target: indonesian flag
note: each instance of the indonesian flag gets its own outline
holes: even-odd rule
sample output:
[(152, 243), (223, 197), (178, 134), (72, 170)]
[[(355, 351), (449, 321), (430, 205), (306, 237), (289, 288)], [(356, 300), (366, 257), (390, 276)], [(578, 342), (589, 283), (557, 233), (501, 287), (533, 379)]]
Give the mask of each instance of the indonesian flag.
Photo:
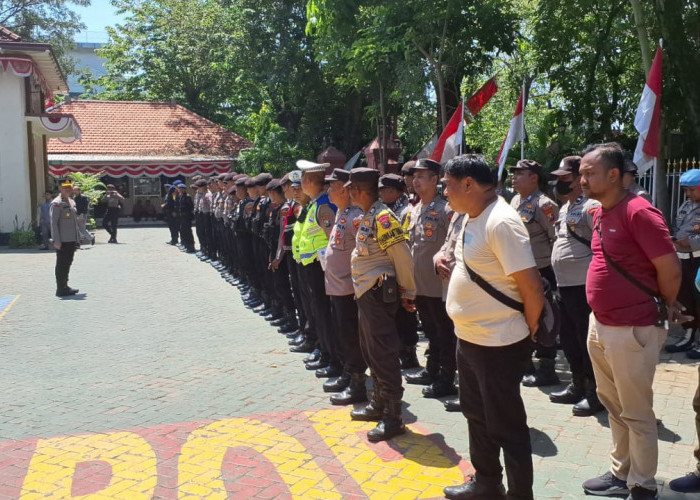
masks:
[(637, 166), (640, 175), (649, 169), (658, 155), (659, 146), (660, 118), (660, 104), (662, 85), (662, 64), (663, 52), (660, 46), (656, 52), (642, 95), (635, 117), (634, 125), (639, 134), (638, 141), (633, 160)]
[[(464, 111), (464, 104), (462, 101), (450, 119), (446, 127), (438, 139), (430, 156), (431, 159), (438, 162), (443, 165), (449, 160), (458, 154), (463, 138), (463, 129), (465, 120)], [(490, 78), (467, 102), (467, 108), (471, 118), (474, 116), (484, 107), (497, 91), (498, 87), (494, 78)]]
[(508, 133), (501, 147), (497, 160), (499, 166), (498, 173), (498, 177), (500, 180), (508, 154), (513, 145), (517, 142), (524, 140), (524, 131), (523, 98), (523, 92), (521, 92), (514, 115), (511, 121)]

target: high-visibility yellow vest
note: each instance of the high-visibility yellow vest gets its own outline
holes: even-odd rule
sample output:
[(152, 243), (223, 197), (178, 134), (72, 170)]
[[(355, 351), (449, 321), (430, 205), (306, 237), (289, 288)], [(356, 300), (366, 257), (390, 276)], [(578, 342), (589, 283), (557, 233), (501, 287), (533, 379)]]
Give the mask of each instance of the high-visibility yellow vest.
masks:
[(323, 194), (320, 198), (311, 203), (307, 214), (303, 221), (303, 225), (300, 232), (299, 251), (301, 263), (305, 266), (315, 261), (318, 257), (318, 251), (326, 248), (328, 242), (328, 238), (323, 228), (318, 224), (316, 215), (319, 204), (329, 203), (327, 194)]
[[(299, 216), (295, 222), (293, 226), (293, 234), (291, 243), (292, 249), (292, 256), (296, 262), (300, 262), (300, 248), (301, 236), (305, 219)], [(302, 208), (302, 214), (304, 209)]]

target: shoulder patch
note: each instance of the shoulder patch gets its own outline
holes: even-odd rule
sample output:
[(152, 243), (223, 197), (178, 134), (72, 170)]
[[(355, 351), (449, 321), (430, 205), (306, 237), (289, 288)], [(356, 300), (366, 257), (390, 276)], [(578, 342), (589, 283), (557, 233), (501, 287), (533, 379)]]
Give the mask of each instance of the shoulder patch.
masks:
[(549, 222), (554, 222), (555, 218), (554, 212), (554, 208), (552, 203), (547, 203), (543, 205), (542, 205), (541, 209), (544, 214), (547, 218)]

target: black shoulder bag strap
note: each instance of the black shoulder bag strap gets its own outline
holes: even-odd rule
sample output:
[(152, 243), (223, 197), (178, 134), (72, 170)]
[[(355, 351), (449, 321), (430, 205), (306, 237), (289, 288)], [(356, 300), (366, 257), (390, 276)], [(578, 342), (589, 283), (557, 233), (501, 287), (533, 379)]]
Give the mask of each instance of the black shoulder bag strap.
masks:
[(600, 228), (600, 218), (598, 218), (594, 228), (598, 235), (603, 255), (607, 263), (632, 284), (646, 294), (652, 297), (655, 301), (662, 300), (659, 294), (655, 292), (632, 276), (619, 265), (609, 257), (604, 248), (602, 234)]
[(524, 307), (523, 303), (517, 301), (498, 290), (490, 284), (482, 277), (469, 267), (464, 259), (462, 259), (471, 280), (491, 296), (505, 305), (522, 313), (524, 313)]
[[(585, 245), (589, 248), (591, 248), (591, 241), (586, 239), (574, 232), (568, 224), (566, 224), (567, 230), (570, 236), (574, 238), (576, 240)], [(602, 248), (602, 244), (601, 242), (601, 246)]]

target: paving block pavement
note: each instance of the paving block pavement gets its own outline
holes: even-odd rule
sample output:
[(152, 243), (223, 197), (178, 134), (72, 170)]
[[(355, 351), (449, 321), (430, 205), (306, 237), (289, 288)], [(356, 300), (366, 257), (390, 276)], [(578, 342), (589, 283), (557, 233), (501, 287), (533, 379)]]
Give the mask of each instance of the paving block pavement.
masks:
[[(408, 499), (441, 497), (443, 486), (460, 483), (471, 470), (465, 420), (460, 414), (446, 413), (439, 401), (422, 399), (419, 386), (406, 386), (404, 413), (410, 432), (388, 443), (370, 444), (363, 435), (373, 424), (350, 421), (348, 408), (332, 407), (317, 378), (303, 368), (300, 355), (289, 353), (285, 338), (242, 305), (238, 292), (224, 281), (212, 267), (163, 243), (169, 238), (166, 228), (120, 229), (120, 245), (108, 245), (106, 232), (98, 232), (96, 245), (77, 252), (70, 283), (82, 293), (66, 300), (54, 297), (54, 252), (0, 250), (0, 471), (0, 499), (32, 498), (239, 498)], [(548, 395), (553, 389), (523, 388), (533, 443), (536, 498), (583, 498), (580, 482), (609, 468), (610, 435), (605, 416), (574, 418), (568, 406), (550, 404)], [(655, 406), (660, 423), (659, 489), (664, 500), (691, 498), (668, 490), (666, 481), (694, 469), (692, 451), (696, 441), (691, 400), (698, 382), (698, 369), (681, 355), (662, 355), (655, 382)], [(563, 381), (567, 378), (565, 362), (559, 364)]]

